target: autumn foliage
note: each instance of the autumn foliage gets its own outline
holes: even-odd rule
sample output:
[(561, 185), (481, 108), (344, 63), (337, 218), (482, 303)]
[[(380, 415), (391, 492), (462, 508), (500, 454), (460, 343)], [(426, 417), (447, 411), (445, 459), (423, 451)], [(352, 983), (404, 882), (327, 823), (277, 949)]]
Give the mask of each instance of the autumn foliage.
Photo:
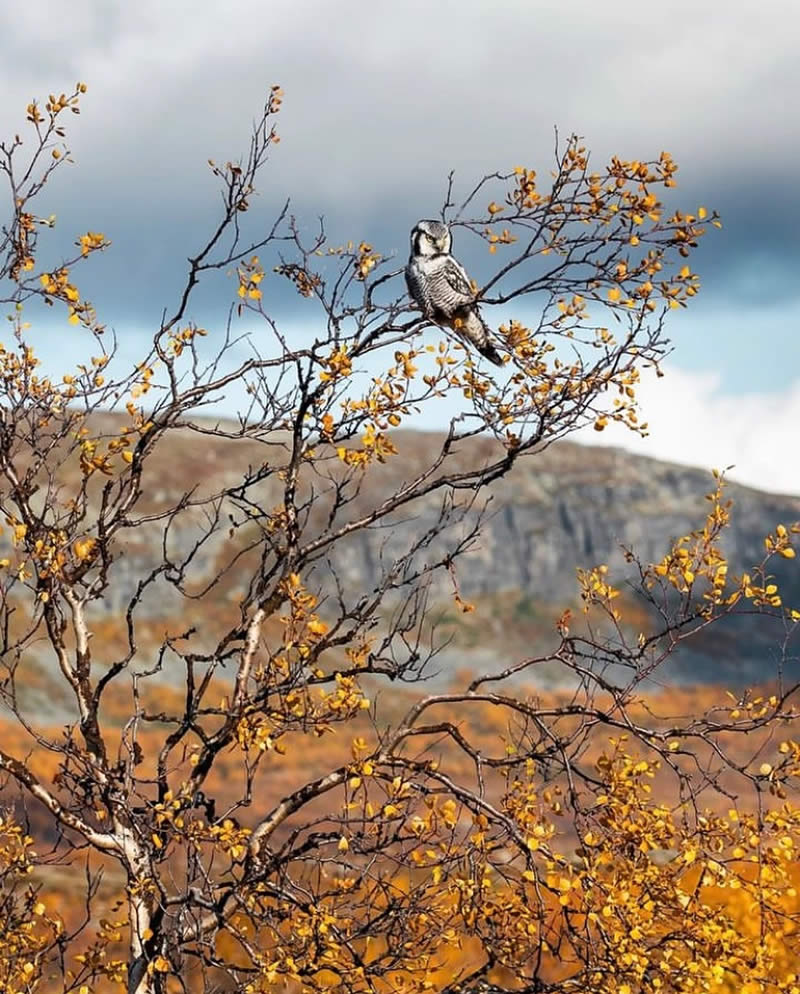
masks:
[[(724, 540), (733, 510), (715, 473), (706, 520), (649, 564), (627, 549), (637, 611), (605, 564), (577, 564), (577, 605), (554, 620), (550, 651), (534, 658), (499, 658), (486, 674), (458, 675), (444, 691), (424, 683), (437, 647), (431, 609), (443, 590), (465, 614), (475, 609), (459, 593), (459, 566), (481, 533), (486, 487), (552, 442), (587, 424), (600, 431), (613, 420), (646, 434), (635, 396), (642, 369), (659, 366), (667, 347), (663, 322), (700, 289), (690, 256), (717, 214), (667, 208), (678, 166), (666, 152), (649, 161), (612, 160), (595, 172), (578, 137), (561, 144), (545, 183), (527, 166), (484, 177), (458, 205), (451, 175), (441, 215), (457, 232), (484, 241), (492, 273), (478, 292), (488, 318), (493, 303), (538, 308), (536, 322), (513, 319), (496, 333), (505, 364), (493, 370), (413, 310), (387, 255), (361, 240), (331, 245), (323, 226), (308, 238), (285, 205), (248, 237), (256, 181), (276, 143), (282, 91), (272, 88), (242, 160), (209, 165), (222, 190), (221, 216), (190, 260), (183, 289), (131, 369), (120, 360), (114, 336), (79, 290), (81, 267), (111, 243), (89, 229), (57, 265), (43, 264), (45, 238), (57, 219), (37, 216), (36, 200), (53, 172), (70, 162), (64, 123), (87, 89), (79, 83), (73, 93), (28, 105), (25, 131), (0, 146), (0, 167), (12, 191), (0, 242), (0, 299), (9, 308), (9, 338), (0, 348), (0, 505), (3, 517), (0, 584), (3, 815), (0, 821), (0, 989), (10, 992), (199, 991), (417, 992), (574, 991), (613, 994), (725, 991), (797, 993), (799, 811), (791, 799), (800, 767), (795, 686), (781, 676), (764, 692), (657, 695), (649, 682), (683, 641), (737, 613), (769, 614), (779, 623), (786, 657), (800, 614), (781, 600), (774, 563), (793, 559), (800, 526), (776, 522), (761, 559), (744, 572), (729, 567)], [(406, 548), (388, 547), (372, 590), (347, 589), (339, 558), (360, 534), (416, 514), (421, 526)], [(199, 464), (186, 466), (185, 492), (174, 500), (159, 492), (159, 460), (189, 438), (224, 440), (230, 474), (210, 489)], [(444, 396), (459, 398), (459, 413), (413, 464), (396, 430)], [(63, 371), (38, 354), (36, 329), (43, 305), (85, 344), (86, 361)], [(230, 318), (224, 327), (203, 327), (192, 318), (193, 288), (215, 274), (229, 275)], [(269, 306), (275, 287), (286, 283), (308, 308), (306, 340), (289, 342)], [(54, 722), (29, 701), (31, 688), (53, 696), (57, 687), (70, 718)], [(203, 417), (225, 397), (243, 398), (237, 421)], [(538, 666), (558, 667), (561, 690), (536, 690)], [(239, 458), (244, 443), (259, 445), (260, 461)], [(168, 626), (155, 608), (172, 604)]]

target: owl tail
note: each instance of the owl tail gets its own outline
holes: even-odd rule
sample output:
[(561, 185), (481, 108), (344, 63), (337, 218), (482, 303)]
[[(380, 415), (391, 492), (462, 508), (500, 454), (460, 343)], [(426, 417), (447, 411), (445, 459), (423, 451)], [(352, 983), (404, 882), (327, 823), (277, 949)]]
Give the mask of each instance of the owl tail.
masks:
[(491, 342), (487, 340), (483, 345), (478, 345), (478, 351), (492, 363), (498, 366), (503, 366), (503, 360), (500, 354)]
[(503, 365), (503, 360), (491, 340), (491, 332), (476, 307), (464, 314), (457, 316), (454, 322), (455, 329), (462, 338), (476, 348), (478, 352), (495, 365)]

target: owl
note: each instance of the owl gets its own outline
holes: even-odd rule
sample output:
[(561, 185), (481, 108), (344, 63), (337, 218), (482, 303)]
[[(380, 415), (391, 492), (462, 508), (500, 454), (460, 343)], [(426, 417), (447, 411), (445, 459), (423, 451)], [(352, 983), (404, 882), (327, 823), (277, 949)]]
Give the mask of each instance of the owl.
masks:
[(469, 278), (462, 265), (450, 254), (452, 239), (449, 227), (444, 223), (434, 220), (420, 220), (411, 231), (411, 252), (405, 271), (405, 275), (409, 293), (427, 319), (451, 328), (465, 341), (496, 365), (502, 365), (503, 360), (492, 342), (490, 330), (484, 322), (475, 299), (476, 295)]

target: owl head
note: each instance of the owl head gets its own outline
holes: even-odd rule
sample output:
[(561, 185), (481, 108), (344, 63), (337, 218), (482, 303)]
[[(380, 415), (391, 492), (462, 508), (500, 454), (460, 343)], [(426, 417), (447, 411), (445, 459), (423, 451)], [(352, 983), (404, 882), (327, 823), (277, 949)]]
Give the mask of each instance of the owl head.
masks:
[(438, 220), (424, 219), (418, 222), (411, 231), (411, 252), (413, 256), (433, 256), (439, 254), (450, 254), (452, 239), (449, 227)]

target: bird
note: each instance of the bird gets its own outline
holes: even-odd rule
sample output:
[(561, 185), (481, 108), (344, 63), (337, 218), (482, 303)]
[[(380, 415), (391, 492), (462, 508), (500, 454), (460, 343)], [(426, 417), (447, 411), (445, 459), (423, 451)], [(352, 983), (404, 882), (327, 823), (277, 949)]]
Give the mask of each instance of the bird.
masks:
[(442, 326), (450, 327), (464, 340), (475, 347), (479, 353), (498, 366), (503, 364), (503, 360), (491, 340), (491, 332), (481, 316), (476, 300), (476, 292), (463, 266), (451, 255), (452, 237), (449, 226), (437, 220), (422, 219), (411, 230), (411, 253), (405, 269), (405, 278), (410, 295), (421, 310), (425, 318)]

